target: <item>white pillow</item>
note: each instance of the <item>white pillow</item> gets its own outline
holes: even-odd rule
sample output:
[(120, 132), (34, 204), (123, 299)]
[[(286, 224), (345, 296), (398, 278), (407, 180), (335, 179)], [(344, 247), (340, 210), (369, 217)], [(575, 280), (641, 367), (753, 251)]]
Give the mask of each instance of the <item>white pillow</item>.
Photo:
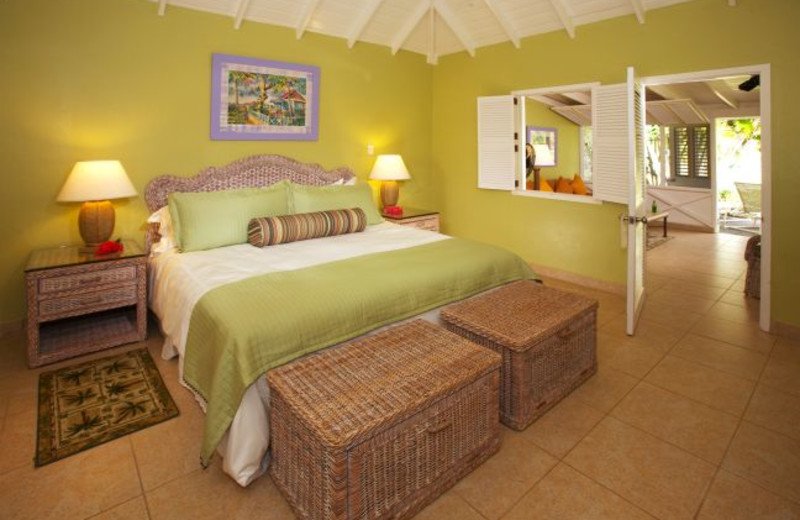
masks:
[(147, 220), (148, 223), (153, 223), (158, 224), (158, 232), (160, 236), (160, 240), (151, 246), (151, 255), (155, 256), (157, 255), (177, 248), (177, 243), (175, 238), (171, 215), (168, 206), (164, 206), (152, 214)]
[(358, 181), (357, 177), (354, 176), (346, 181), (343, 180), (345, 179), (340, 179), (331, 184), (333, 185), (342, 185), (351, 186), (356, 185), (357, 181)]

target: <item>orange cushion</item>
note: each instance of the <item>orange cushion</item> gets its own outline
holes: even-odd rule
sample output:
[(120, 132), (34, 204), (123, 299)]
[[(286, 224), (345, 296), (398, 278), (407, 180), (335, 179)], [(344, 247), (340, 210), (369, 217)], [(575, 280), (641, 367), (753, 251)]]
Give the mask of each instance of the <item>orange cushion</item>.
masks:
[(553, 192), (553, 189), (549, 182), (545, 179), (540, 179), (540, 187), (539, 191), (549, 192)]
[(557, 182), (554, 190), (558, 193), (573, 194), (573, 189), (570, 183), (566, 178), (560, 177)]
[(572, 183), (573, 193), (581, 195), (587, 195), (588, 193), (587, 188), (584, 182), (580, 176), (576, 174), (573, 179)]

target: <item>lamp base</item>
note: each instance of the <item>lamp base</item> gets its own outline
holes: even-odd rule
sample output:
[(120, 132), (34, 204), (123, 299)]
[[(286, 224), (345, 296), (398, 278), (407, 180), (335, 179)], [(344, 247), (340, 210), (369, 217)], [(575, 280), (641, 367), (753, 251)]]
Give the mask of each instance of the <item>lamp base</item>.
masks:
[(78, 219), (79, 221), (79, 229), (81, 237), (85, 243), (85, 247), (80, 249), (83, 252), (93, 252), (102, 243), (109, 240), (113, 232), (115, 224), (115, 213), (112, 204), (107, 201), (96, 201), (84, 202), (81, 206)]
[(396, 206), (399, 198), (399, 183), (396, 181), (383, 181), (381, 185), (381, 199), (383, 207), (392, 206)]

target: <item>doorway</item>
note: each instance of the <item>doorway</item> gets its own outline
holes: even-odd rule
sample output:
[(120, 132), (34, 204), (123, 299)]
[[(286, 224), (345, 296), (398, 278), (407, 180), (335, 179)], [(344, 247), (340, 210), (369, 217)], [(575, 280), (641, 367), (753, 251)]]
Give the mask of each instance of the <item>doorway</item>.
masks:
[[(665, 124), (649, 125), (646, 133), (647, 147), (652, 160), (647, 160), (648, 206), (670, 213), (669, 224), (676, 223), (708, 233), (718, 232), (720, 227), (720, 210), (725, 210), (719, 196), (731, 180), (727, 177), (719, 183), (720, 165), (717, 160), (718, 123), (729, 128), (729, 121), (759, 118), (760, 176), (760, 218), (755, 217), (761, 234), (760, 255), (760, 278), (759, 327), (769, 332), (770, 322), (771, 196), (770, 129), (770, 65), (753, 66), (641, 78), (647, 93), (645, 101), (649, 124), (655, 120)], [(695, 102), (702, 95), (714, 97), (715, 103), (707, 104)], [(756, 181), (743, 184), (757, 185)], [(730, 224), (723, 220), (723, 226)]]

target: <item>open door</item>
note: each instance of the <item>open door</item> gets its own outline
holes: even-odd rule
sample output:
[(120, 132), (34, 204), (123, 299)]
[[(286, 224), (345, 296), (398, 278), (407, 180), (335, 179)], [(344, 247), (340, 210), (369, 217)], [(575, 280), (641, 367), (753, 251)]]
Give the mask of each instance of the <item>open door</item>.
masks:
[(628, 206), (627, 317), (626, 332), (629, 336), (634, 334), (646, 297), (644, 282), (645, 272), (646, 226), (647, 221), (645, 203), (646, 188), (645, 169), (645, 144), (644, 90), (642, 85), (635, 77), (633, 68), (629, 67), (627, 73), (627, 92), (629, 107), (629, 146), (628, 189)]

